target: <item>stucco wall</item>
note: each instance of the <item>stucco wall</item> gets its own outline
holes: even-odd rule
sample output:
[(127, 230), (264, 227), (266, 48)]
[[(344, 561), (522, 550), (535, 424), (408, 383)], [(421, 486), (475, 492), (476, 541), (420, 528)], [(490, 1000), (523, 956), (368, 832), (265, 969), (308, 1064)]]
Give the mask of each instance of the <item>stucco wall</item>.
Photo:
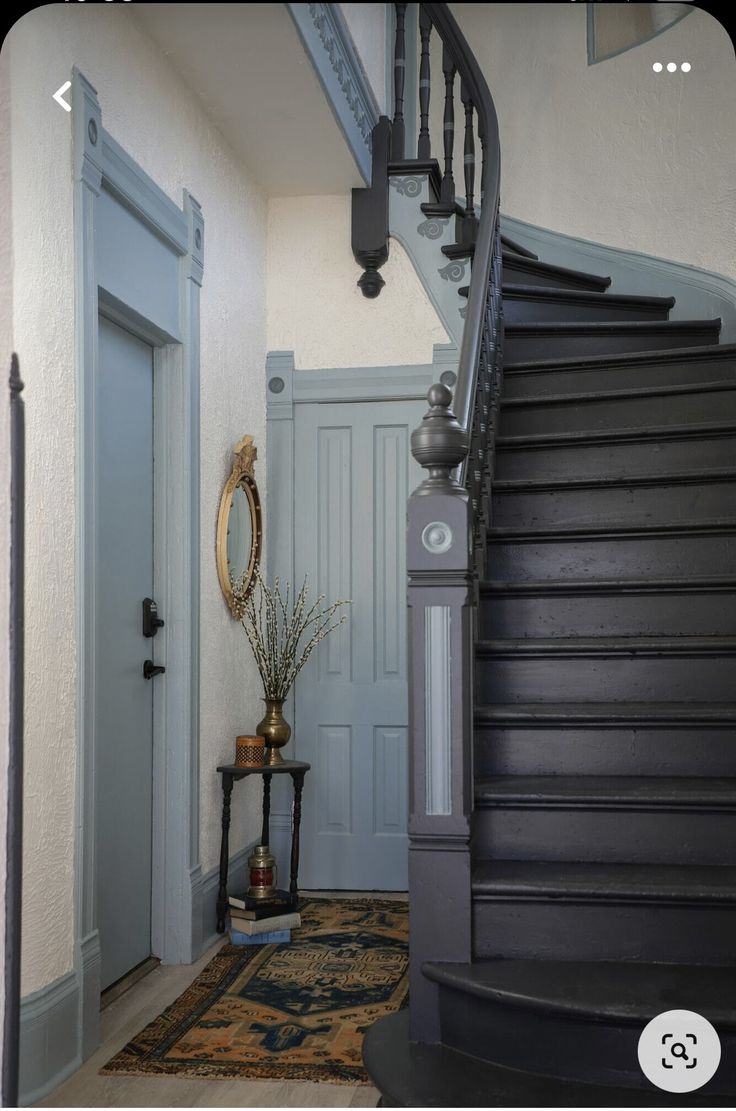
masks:
[[(261, 455), (256, 472), (265, 489), (265, 200), (191, 93), (138, 25), (131, 6), (57, 4), (31, 11), (14, 26), (2, 52), (10, 55), (12, 98), (13, 223), (18, 244), (14, 266), (13, 341), (22, 359), (28, 421), (27, 576), (23, 989), (25, 995), (51, 982), (72, 967), (75, 821), (76, 682), (74, 561), (75, 511), (74, 486), (75, 433), (71, 120), (50, 97), (76, 64), (98, 90), (105, 127), (179, 205), (186, 186), (202, 204), (206, 223), (206, 252), (201, 319), (201, 518), (201, 865), (205, 872), (215, 865), (219, 848), (219, 804), (214, 766), (234, 752), (234, 736), (260, 719), (259, 688), (242, 630), (230, 617), (219, 591), (214, 560), (215, 521), (221, 486), (229, 470), (231, 448), (246, 431), (254, 435)], [(246, 828), (246, 806), (234, 812), (233, 850), (257, 830)]]
[[(502, 151), (502, 211), (532, 223), (596, 241), (684, 262), (732, 276), (736, 275), (736, 112), (736, 66), (733, 46), (724, 28), (708, 13), (697, 9), (670, 29), (646, 43), (601, 63), (587, 66), (585, 4), (452, 4), (452, 10), (483, 68), (498, 111)], [(653, 62), (690, 61), (693, 70), (686, 74), (653, 73)], [(456, 160), (455, 177), (461, 191), (461, 163)]]
[(386, 112), (385, 96), (386, 48), (386, 3), (345, 3), (339, 5), (375, 96), (381, 112)]
[(391, 239), (389, 259), (380, 272), (387, 284), (377, 299), (366, 299), (356, 284), (361, 273), (351, 251), (351, 198), (347, 196), (271, 198), (268, 207), (268, 264), (267, 269), (268, 349), (294, 350), (297, 369), (329, 367), (378, 366), (431, 362), (433, 344), (449, 341), (406, 254), (396, 240)]

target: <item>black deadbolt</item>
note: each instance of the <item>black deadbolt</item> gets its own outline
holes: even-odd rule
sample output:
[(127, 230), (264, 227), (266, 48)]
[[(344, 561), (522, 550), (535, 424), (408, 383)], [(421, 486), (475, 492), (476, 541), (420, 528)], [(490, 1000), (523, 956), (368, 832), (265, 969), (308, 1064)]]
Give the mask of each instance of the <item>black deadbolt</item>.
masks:
[(143, 668), (143, 674), (145, 679), (152, 679), (154, 676), (165, 673), (166, 669), (164, 666), (160, 666), (154, 665), (153, 661), (149, 659), (144, 661)]
[(164, 621), (158, 617), (157, 604), (152, 598), (145, 598), (142, 603), (143, 613), (143, 633), (144, 637), (150, 638), (155, 636), (159, 628), (164, 626)]

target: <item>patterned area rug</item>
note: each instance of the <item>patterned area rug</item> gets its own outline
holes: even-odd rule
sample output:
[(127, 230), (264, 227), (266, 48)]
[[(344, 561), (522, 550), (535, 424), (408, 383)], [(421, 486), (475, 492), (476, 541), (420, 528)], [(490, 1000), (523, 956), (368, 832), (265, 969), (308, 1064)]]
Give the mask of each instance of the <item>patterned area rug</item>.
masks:
[(323, 1081), (355, 1084), (368, 1082), (362, 1063), (361, 1047), (364, 1033), (375, 1020), (406, 1005), (408, 994), (408, 909), (406, 903), (369, 899), (333, 900), (309, 898), (302, 903), (302, 928), (293, 931), (291, 944), (247, 948), (225, 945), (183, 994), (104, 1066), (101, 1074), (159, 1074), (212, 1078), (260, 1078)]

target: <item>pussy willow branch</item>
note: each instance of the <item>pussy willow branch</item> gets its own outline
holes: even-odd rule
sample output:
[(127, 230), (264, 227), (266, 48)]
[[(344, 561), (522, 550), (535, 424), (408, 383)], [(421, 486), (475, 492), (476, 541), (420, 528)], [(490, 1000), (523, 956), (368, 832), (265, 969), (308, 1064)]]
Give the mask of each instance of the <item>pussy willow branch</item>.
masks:
[(255, 570), (256, 589), (247, 594), (248, 584), (245, 579), (231, 580), (235, 614), (239, 616), (255, 658), (262, 681), (266, 698), (284, 699), (316, 646), (347, 619), (343, 614), (338, 621), (332, 622), (332, 618), (340, 607), (351, 603), (344, 600), (339, 600), (322, 609), (325, 596), (321, 594), (310, 607), (307, 603), (308, 583), (306, 577), (290, 608), (291, 586), (287, 582), (285, 596), (281, 591), (279, 579), (275, 579), (273, 587), (269, 588), (257, 566)]

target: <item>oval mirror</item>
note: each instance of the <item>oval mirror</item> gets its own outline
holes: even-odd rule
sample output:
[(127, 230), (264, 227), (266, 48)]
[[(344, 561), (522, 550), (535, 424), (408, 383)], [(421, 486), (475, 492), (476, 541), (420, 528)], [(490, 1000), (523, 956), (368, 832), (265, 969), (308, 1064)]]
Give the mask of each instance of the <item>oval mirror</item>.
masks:
[(245, 436), (235, 448), (233, 468), (221, 495), (218, 518), (216, 548), (218, 575), (222, 591), (233, 615), (238, 616), (234, 608), (232, 584), (243, 582), (249, 591), (254, 586), (254, 570), (260, 559), (262, 538), (260, 501), (253, 471), (253, 465), (257, 455), (252, 436)]

